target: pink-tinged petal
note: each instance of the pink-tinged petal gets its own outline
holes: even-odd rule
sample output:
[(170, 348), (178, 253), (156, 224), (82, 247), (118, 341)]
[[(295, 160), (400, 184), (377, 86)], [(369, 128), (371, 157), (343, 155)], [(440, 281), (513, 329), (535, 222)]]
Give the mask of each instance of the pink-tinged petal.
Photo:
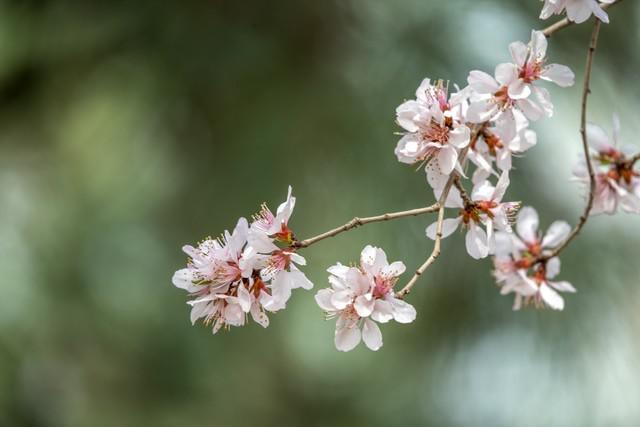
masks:
[(350, 267), (340, 264), (342, 263), (337, 263), (327, 269), (327, 272), (336, 277), (343, 280), (346, 279), (347, 274), (350, 269)]
[(467, 81), (470, 86), (477, 92), (481, 94), (493, 94), (499, 90), (499, 85), (494, 78), (490, 75), (481, 71), (475, 70), (470, 72)]
[(507, 190), (510, 183), (509, 176), (509, 170), (504, 170), (497, 181), (495, 189), (491, 199), (496, 202), (501, 202)]
[(346, 352), (351, 350), (357, 346), (361, 339), (361, 330), (356, 326), (354, 325), (350, 327), (344, 327), (340, 329), (336, 329), (335, 334), (334, 342), (337, 350), (341, 351)]
[(595, 0), (585, 0), (577, 1), (573, 0), (566, 5), (566, 13), (569, 20), (574, 22), (578, 24), (587, 21), (590, 17), (593, 11), (592, 6), (589, 2), (595, 2)]
[[(453, 233), (458, 227), (461, 221), (460, 217), (455, 218), (448, 218), (443, 220), (442, 229), (442, 237), (443, 239), (447, 237)], [(427, 227), (426, 232), (427, 237), (435, 241), (437, 230), (437, 222), (431, 223), (431, 225)]]
[(376, 323), (369, 319), (365, 319), (363, 326), (362, 335), (362, 339), (367, 347), (372, 351), (376, 351), (382, 347), (383, 343), (381, 331)]
[(595, 124), (591, 123), (587, 123), (586, 131), (588, 144), (598, 152), (605, 152), (610, 150), (615, 149), (608, 136), (604, 130), (599, 126)]
[(345, 308), (352, 303), (353, 299), (351, 292), (346, 290), (344, 291), (339, 291), (335, 292), (331, 295), (331, 299), (330, 301), (331, 305), (335, 307), (336, 309), (341, 310)]
[(449, 138), (448, 143), (456, 148), (460, 149), (465, 147), (469, 144), (470, 140), (470, 130), (467, 126), (463, 125), (455, 128), (449, 132)]
[(415, 100), (411, 100), (405, 102), (396, 108), (396, 120), (398, 124), (408, 132), (415, 132), (419, 130), (418, 122), (422, 114), (426, 112), (426, 108)]
[(556, 221), (551, 224), (542, 241), (542, 247), (553, 248), (557, 246), (566, 239), (571, 231), (571, 226), (567, 222), (563, 221)]
[(446, 175), (450, 174), (454, 170), (458, 157), (457, 150), (453, 147), (446, 145), (439, 150), (437, 158), (438, 158), (438, 162), (441, 172)]
[(531, 92), (530, 84), (526, 83), (523, 79), (518, 79), (510, 83), (508, 87), (508, 94), (510, 98), (516, 100), (520, 99), (524, 99), (530, 96)]
[(564, 65), (556, 64), (551, 64), (546, 66), (540, 75), (540, 78), (554, 83), (561, 87), (569, 87), (574, 85), (575, 81), (575, 75), (572, 70), (568, 67)]
[(175, 272), (172, 278), (172, 284), (178, 288), (186, 290), (191, 293), (191, 292), (195, 292), (202, 288), (193, 284), (194, 276), (192, 271), (188, 269), (182, 269)]
[(381, 271), (382, 275), (386, 277), (397, 277), (401, 275), (406, 271), (406, 267), (404, 263), (400, 261), (396, 261), (383, 268)]
[(529, 99), (521, 99), (516, 102), (517, 107), (523, 112), (528, 119), (532, 121), (536, 121), (543, 117), (545, 113), (541, 106), (534, 102)]
[(491, 99), (486, 99), (488, 100), (483, 100), (472, 102), (469, 107), (467, 111), (467, 120), (471, 123), (483, 123), (492, 119), (499, 113), (499, 109), (496, 103)]
[(520, 41), (516, 41), (509, 45), (509, 50), (511, 54), (513, 60), (515, 64), (519, 67), (523, 67), (525, 63), (528, 53), (528, 47), (524, 43)]
[(393, 296), (387, 296), (386, 301), (390, 303), (392, 308), (393, 319), (399, 323), (405, 324), (413, 322), (415, 319), (417, 314), (415, 308), (410, 304), (404, 301)]
[(367, 272), (375, 276), (379, 274), (382, 269), (388, 265), (387, 257), (385, 252), (382, 249), (368, 245), (361, 251), (360, 261), (361, 267)]
[(516, 230), (518, 234), (526, 243), (535, 244), (538, 238), (537, 233), (539, 225), (539, 218), (535, 209), (529, 206), (525, 206), (520, 211), (517, 218), (516, 226)]
[(477, 201), (490, 201), (495, 191), (495, 187), (488, 181), (484, 181), (475, 185), (472, 190), (471, 195), (472, 200)]
[(361, 317), (368, 317), (373, 311), (375, 303), (375, 300), (370, 293), (365, 295), (361, 295), (356, 298), (354, 303), (354, 307), (357, 313)]
[(236, 304), (230, 304), (225, 307), (224, 312), (224, 321), (228, 324), (234, 326), (240, 326), (244, 325), (244, 311), (240, 305)]
[(318, 305), (323, 311), (327, 312), (336, 311), (336, 307), (332, 303), (332, 299), (333, 291), (329, 289), (322, 289), (317, 292), (315, 296), (315, 300)]
[(530, 47), (531, 45), (531, 56), (539, 61), (545, 59), (548, 43), (547, 39), (542, 31), (533, 30), (531, 36)]
[(516, 65), (511, 63), (502, 63), (496, 66), (495, 73), (496, 79), (501, 86), (509, 86), (518, 80), (518, 69)]
[(545, 283), (542, 283), (539, 288), (539, 292), (542, 299), (549, 307), (555, 310), (563, 310), (564, 306), (564, 301), (562, 297), (554, 290)]
[(391, 304), (387, 300), (375, 299), (374, 311), (371, 313), (371, 317), (374, 321), (382, 323), (386, 323), (393, 318), (393, 309)]
[(475, 259), (479, 259), (487, 257), (489, 253), (489, 247), (486, 233), (483, 229), (472, 223), (469, 229), (466, 234), (465, 241), (468, 254)]
[(250, 312), (253, 320), (264, 328), (268, 327), (269, 325), (269, 319), (267, 315), (261, 310), (259, 305), (257, 304), (253, 304)]
[(307, 290), (313, 289), (313, 283), (308, 279), (304, 273), (296, 269), (294, 271), (293, 267), (290, 272), (286, 272), (287, 274), (287, 278), (289, 285), (291, 289), (296, 289), (301, 288)]
[(237, 299), (238, 303), (244, 312), (247, 313), (251, 310), (252, 298), (248, 290), (241, 283), (238, 287)]
[(544, 116), (549, 117), (553, 117), (554, 107), (552, 103), (549, 91), (547, 89), (533, 85), (531, 87), (532, 91), (535, 96), (536, 101), (542, 112)]
[(575, 293), (577, 291), (576, 290), (571, 283), (566, 281), (554, 282), (548, 281), (547, 283), (551, 286), (557, 290), (561, 292)]
[(560, 259), (557, 257), (553, 257), (547, 262), (546, 267), (546, 278), (551, 279), (555, 277), (560, 273), (561, 265)]
[(190, 314), (190, 318), (192, 325), (200, 318), (206, 316), (211, 311), (212, 305), (205, 303), (199, 303), (193, 305)]
[(394, 152), (399, 162), (407, 164), (412, 164), (416, 162), (425, 155), (426, 146), (418, 134), (406, 134), (399, 140)]

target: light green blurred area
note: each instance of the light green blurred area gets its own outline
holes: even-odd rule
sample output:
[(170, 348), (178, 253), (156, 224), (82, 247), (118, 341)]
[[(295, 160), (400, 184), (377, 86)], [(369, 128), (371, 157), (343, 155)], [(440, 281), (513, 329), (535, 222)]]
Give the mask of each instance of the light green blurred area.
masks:
[[(511, 311), (512, 298), (500, 296), (490, 276), (490, 261), (475, 261), (466, 255), (459, 233), (444, 242), (443, 255), (421, 280), (409, 299), (419, 311), (415, 324), (383, 324), (384, 346), (377, 354), (362, 347), (343, 355), (333, 348), (333, 321), (325, 321), (310, 292), (296, 291), (286, 310), (271, 316), (271, 326), (265, 330), (254, 324), (212, 336), (208, 328), (190, 325), (185, 295), (169, 283), (173, 272), (186, 263), (180, 246), (233, 227), (238, 216), (251, 216), (264, 200), (274, 207), (284, 199), (289, 183), (299, 200), (291, 224), (299, 237), (310, 236), (358, 217), (423, 206), (433, 201), (422, 172), (396, 162), (394, 108), (412, 95), (424, 76), (463, 84), (470, 69), (492, 70), (496, 63), (508, 60), (508, 42), (528, 39), (530, 30), (548, 24), (537, 19), (541, 2), (488, 0), (272, 2), (85, 2), (0, 2), (0, 388), (0, 426), (330, 426), (640, 426), (640, 265), (640, 219), (627, 215), (594, 218), (563, 258), (562, 279), (572, 281), (579, 293), (567, 297), (566, 311)], [(576, 69), (579, 84), (570, 89), (550, 88), (556, 108), (554, 118), (534, 124), (540, 144), (516, 164), (508, 197), (538, 207), (544, 226), (559, 218), (575, 222), (583, 206), (582, 190), (568, 180), (579, 151), (579, 97), (590, 24), (559, 32), (550, 43), (550, 59)], [(612, 111), (621, 114), (624, 142), (639, 145), (640, 5), (629, 0), (611, 10), (611, 24), (603, 27), (594, 73), (589, 116), (609, 130)], [(308, 265), (304, 270), (317, 289), (326, 286), (327, 266), (356, 260), (364, 244), (383, 246), (391, 260), (403, 260), (410, 270), (424, 261), (431, 248), (423, 230), (434, 218), (420, 217), (363, 227), (305, 250)]]

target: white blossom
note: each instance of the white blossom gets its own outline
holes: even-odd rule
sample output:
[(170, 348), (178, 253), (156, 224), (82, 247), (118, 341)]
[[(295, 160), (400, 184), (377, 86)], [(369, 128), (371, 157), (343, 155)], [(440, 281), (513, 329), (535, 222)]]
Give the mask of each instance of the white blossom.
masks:
[(327, 314), (329, 318), (336, 317), (335, 345), (339, 351), (350, 351), (362, 340), (369, 349), (376, 351), (383, 345), (382, 334), (376, 322), (385, 323), (393, 319), (400, 323), (410, 323), (416, 318), (416, 311), (411, 305), (396, 297), (393, 288), (399, 277), (405, 270), (404, 263), (397, 261), (389, 264), (385, 252), (381, 249), (368, 245), (362, 250), (359, 267), (348, 267), (338, 263), (328, 269), (330, 288), (319, 290), (315, 297), (317, 303)]
[[(540, 15), (540, 19), (546, 19), (553, 15), (557, 15), (565, 11), (568, 19), (573, 22), (580, 23), (584, 22), (589, 19), (592, 14), (605, 23), (609, 23), (609, 19), (607, 14), (602, 8), (597, 0), (544, 0), (544, 5)], [(611, 3), (615, 0), (601, 0), (602, 3)]]

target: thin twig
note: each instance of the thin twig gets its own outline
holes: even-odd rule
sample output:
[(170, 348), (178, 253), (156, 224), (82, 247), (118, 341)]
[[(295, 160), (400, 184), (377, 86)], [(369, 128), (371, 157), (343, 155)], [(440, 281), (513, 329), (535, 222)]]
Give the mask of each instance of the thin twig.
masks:
[(473, 204), (473, 202), (461, 182), (459, 174), (456, 174), (454, 178), (453, 185), (457, 188), (465, 206), (466, 207)]
[[(558, 31), (559, 31), (574, 24), (574, 22), (570, 21), (566, 18), (565, 18), (553, 24), (542, 30), (543, 34), (548, 38)], [(616, 0), (611, 3), (607, 4), (608, 3), (601, 3), (600, 6), (603, 10), (605, 10), (621, 2), (623, 0)]]
[(343, 225), (318, 235), (314, 237), (299, 241), (294, 242), (292, 246), (298, 248), (305, 248), (324, 239), (335, 236), (341, 233), (355, 228), (359, 226), (371, 223), (391, 220), (405, 217), (422, 215), (423, 214), (435, 212), (439, 210), (439, 203), (434, 204), (426, 207), (403, 211), (388, 213), (376, 216), (360, 218), (356, 217)]
[[(458, 173), (454, 171), (448, 180), (438, 201), (439, 206), (434, 245), (431, 253), (422, 265), (417, 269), (412, 277), (403, 288), (396, 293), (396, 297), (401, 298), (410, 293), (422, 274), (434, 263), (441, 253), (441, 248), (442, 232), (444, 217), (444, 211), (447, 198), (451, 188), (456, 180), (460, 181)], [(480, 132), (484, 127), (484, 125), (477, 125), (473, 131), (472, 138), (469, 145), (463, 149), (460, 155), (460, 163), (463, 162), (469, 149), (476, 141), (479, 138)]]
[(581, 107), (581, 115), (580, 132), (582, 139), (582, 144), (590, 182), (588, 198), (584, 211), (577, 224), (572, 230), (568, 237), (557, 247), (552, 252), (541, 257), (541, 262), (556, 256), (578, 235), (586, 223), (592, 208), (593, 204), (596, 184), (594, 171), (590, 156), (588, 141), (586, 130), (587, 102), (590, 91), (590, 82), (592, 67), (601, 25), (601, 20), (596, 20), (594, 26), (588, 50), (583, 87)]

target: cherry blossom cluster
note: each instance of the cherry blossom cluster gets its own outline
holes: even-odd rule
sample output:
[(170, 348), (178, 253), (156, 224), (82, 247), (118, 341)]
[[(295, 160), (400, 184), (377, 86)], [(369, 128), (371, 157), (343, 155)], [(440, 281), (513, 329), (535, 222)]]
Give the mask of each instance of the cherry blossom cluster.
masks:
[[(187, 266), (174, 274), (173, 285), (189, 292), (192, 324), (200, 319), (216, 333), (221, 327), (244, 326), (249, 316), (264, 328), (270, 323), (266, 313), (284, 310), (294, 288), (312, 289), (313, 285), (297, 267), (307, 263), (298, 252), (311, 244), (368, 223), (437, 212), (437, 220), (426, 227), (426, 236), (435, 241), (432, 253), (405, 286), (397, 291), (396, 284), (406, 268), (401, 261), (389, 263), (384, 249), (368, 245), (362, 250), (358, 264), (349, 266), (338, 263), (328, 268), (330, 286), (316, 292), (315, 301), (328, 318), (336, 318), (334, 341), (338, 351), (351, 351), (362, 341), (372, 351), (382, 348), (383, 341), (379, 323), (412, 323), (416, 317), (416, 309), (404, 300), (419, 277), (440, 254), (440, 241), (459, 229), (464, 232), (466, 252), (475, 260), (492, 256), (494, 277), (502, 295), (514, 295), (514, 311), (526, 306), (563, 310), (565, 303), (561, 293), (577, 292), (569, 282), (556, 280), (560, 272), (560, 253), (580, 231), (589, 215), (622, 211), (640, 214), (640, 173), (634, 167), (640, 156), (628, 147), (620, 147), (620, 125), (616, 116), (611, 139), (598, 125), (586, 123), (586, 99), (593, 54), (601, 21), (609, 22), (604, 9), (621, 0), (544, 0), (541, 19), (564, 12), (570, 22), (584, 22), (593, 14), (597, 19), (589, 51), (583, 96), (581, 125), (584, 154), (574, 171), (574, 178), (588, 188), (586, 211), (574, 229), (565, 221), (554, 221), (545, 233), (539, 232), (539, 219), (536, 210), (517, 201), (505, 201), (515, 160), (537, 144), (537, 137), (529, 123), (553, 116), (554, 108), (549, 91), (540, 84), (546, 80), (564, 88), (574, 86), (575, 74), (566, 66), (547, 62), (547, 36), (571, 23), (564, 19), (543, 31), (532, 31), (529, 43), (517, 41), (509, 44), (510, 62), (498, 64), (492, 74), (477, 70), (470, 71), (465, 87), (452, 86), (441, 80), (424, 79), (416, 90), (415, 99), (404, 101), (396, 110), (396, 122), (403, 130), (394, 152), (399, 162), (424, 168), (428, 185), (433, 192), (436, 204), (427, 207), (364, 218), (355, 218), (346, 224), (306, 240), (298, 241), (288, 224), (296, 202), (289, 189), (287, 197), (274, 214), (266, 205), (249, 221), (241, 217), (232, 233), (226, 232), (218, 239), (207, 238), (196, 246), (182, 247), (189, 257)], [(445, 219), (446, 209), (455, 210)]]
[[(536, 144), (536, 133), (529, 128), (529, 121), (552, 116), (553, 108), (548, 91), (537, 84), (541, 80), (551, 81), (564, 88), (574, 84), (574, 73), (566, 66), (546, 63), (547, 40), (542, 32), (533, 30), (530, 43), (514, 42), (509, 46), (512, 62), (498, 64), (494, 77), (484, 72), (475, 70), (468, 75), (468, 86), (449, 96), (443, 82), (432, 84), (429, 79), (424, 79), (416, 92), (416, 99), (404, 102), (396, 110), (397, 123), (406, 131), (398, 143), (395, 152), (400, 163), (425, 164), (427, 180), (439, 200), (452, 173), (465, 177), (461, 160), (464, 152), (476, 169), (472, 177), (474, 186), (470, 197), (462, 194), (458, 188), (451, 189), (446, 196), (445, 207), (458, 209), (458, 216), (443, 221), (441, 237), (447, 237), (460, 226), (466, 230), (466, 246), (468, 254), (477, 259), (484, 258), (493, 253), (495, 245), (495, 231), (511, 232), (511, 223), (520, 207), (520, 202), (502, 202), (509, 184), (509, 172), (512, 167), (512, 156), (521, 154)], [(435, 240), (438, 223), (434, 223), (427, 228), (427, 236)], [(500, 176), (495, 186), (488, 180), (492, 176)]]
[[(612, 139), (610, 138), (602, 128), (594, 124), (588, 124), (586, 130), (591, 152), (591, 163), (594, 167), (595, 179), (595, 187), (592, 214), (615, 214), (619, 206), (624, 212), (640, 214), (640, 173), (634, 169), (635, 163), (634, 153), (637, 153), (637, 148), (630, 146), (620, 146), (620, 125), (618, 117), (614, 115)], [(581, 158), (574, 170), (574, 178), (578, 181), (583, 182), (588, 188), (590, 181), (587, 165), (585, 159)]]
[(394, 287), (399, 277), (405, 270), (405, 265), (399, 261), (388, 264), (386, 253), (382, 249), (366, 245), (361, 254), (359, 266), (348, 267), (339, 263), (328, 269), (330, 288), (320, 290), (315, 297), (317, 303), (327, 314), (328, 318), (336, 317), (335, 346), (340, 351), (350, 351), (362, 340), (369, 349), (376, 351), (382, 346), (382, 334), (376, 322), (386, 323), (393, 319), (400, 323), (410, 323), (416, 318), (416, 312), (413, 306), (395, 296)]
[(245, 218), (240, 218), (232, 233), (226, 231), (220, 239), (207, 238), (196, 247), (188, 245), (182, 248), (189, 257), (187, 267), (176, 272), (172, 281), (176, 287), (186, 290), (193, 299), (188, 302), (191, 307), (191, 323), (202, 318), (205, 324), (211, 324), (214, 335), (222, 326), (244, 326), (249, 312), (255, 322), (266, 328), (270, 322), (266, 314), (284, 309), (294, 288), (312, 289), (313, 285), (295, 265), (306, 265), (305, 259), (291, 246), (295, 237), (288, 224), (296, 202), (289, 187), (287, 200), (279, 206), (275, 215), (265, 204), (250, 224)]
[(517, 219), (516, 228), (517, 233), (510, 233), (500, 232), (496, 233), (495, 255), (493, 259), (494, 267), (494, 276), (503, 294), (515, 293), (514, 310), (519, 310), (523, 304), (531, 304), (537, 307), (547, 306), (556, 310), (562, 310), (564, 306), (564, 301), (557, 291), (564, 292), (575, 292), (573, 286), (567, 282), (551, 281), (560, 273), (560, 261), (558, 257), (546, 258), (548, 254), (566, 239), (571, 231), (569, 224), (564, 221), (555, 221), (543, 236), (538, 230), (539, 224), (538, 214), (533, 207), (524, 207), (520, 212)]

